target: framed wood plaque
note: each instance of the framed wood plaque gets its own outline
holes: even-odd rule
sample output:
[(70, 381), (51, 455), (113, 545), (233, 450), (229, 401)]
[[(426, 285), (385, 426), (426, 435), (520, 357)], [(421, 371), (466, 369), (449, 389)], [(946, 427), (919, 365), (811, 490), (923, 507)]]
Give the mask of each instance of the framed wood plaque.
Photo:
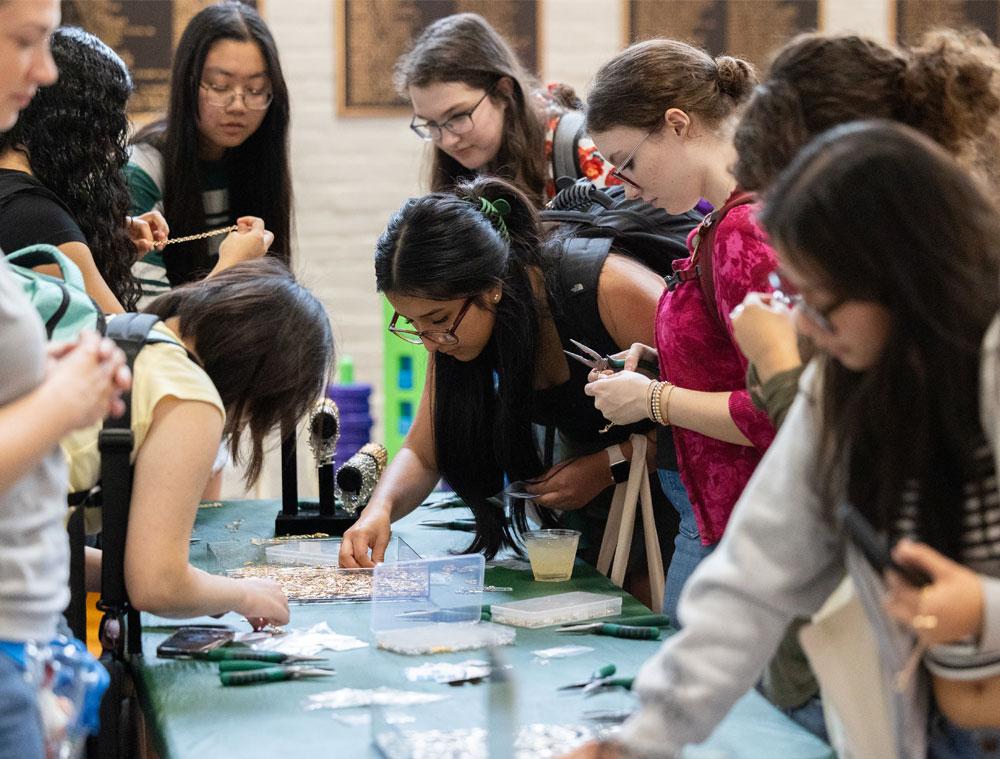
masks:
[(527, 70), (538, 73), (540, 59), (541, 22), (540, 18), (541, 0), (336, 0), (336, 42), (338, 53), (336, 77), (338, 115), (361, 116), (399, 115), (409, 111), (409, 103), (395, 92), (392, 80), (393, 69), (398, 58), (407, 51), (421, 31), (432, 22), (447, 15), (463, 12), (478, 12), (507, 39)]
[[(164, 115), (168, 105), (171, 67), (176, 44), (190, 19), (205, 6), (213, 4), (213, 0), (64, 0), (61, 4), (63, 24), (81, 27), (100, 38), (120, 55), (132, 73), (135, 89), (129, 103), (129, 115), (136, 123), (143, 123)], [(262, 3), (251, 0), (242, 0), (262, 11)]]
[(714, 56), (726, 54), (748, 59), (761, 70), (766, 66), (772, 52), (798, 33), (820, 29), (821, 0), (624, 0), (624, 14), (625, 45), (656, 37), (666, 37), (688, 42), (704, 49)]
[(912, 45), (918, 44), (924, 33), (934, 28), (945, 27), (964, 29), (975, 28), (984, 31), (995, 43), (1000, 37), (1000, 0), (895, 0), (893, 12), (890, 16), (895, 25), (894, 38), (901, 43)]

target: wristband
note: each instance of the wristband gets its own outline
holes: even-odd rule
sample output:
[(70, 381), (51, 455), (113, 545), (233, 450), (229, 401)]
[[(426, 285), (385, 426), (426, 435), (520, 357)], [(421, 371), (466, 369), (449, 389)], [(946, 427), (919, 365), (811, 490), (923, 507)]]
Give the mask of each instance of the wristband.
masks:
[(619, 444), (615, 444), (605, 449), (608, 455), (612, 479), (617, 483), (627, 482), (629, 475), (630, 465), (623, 452)]

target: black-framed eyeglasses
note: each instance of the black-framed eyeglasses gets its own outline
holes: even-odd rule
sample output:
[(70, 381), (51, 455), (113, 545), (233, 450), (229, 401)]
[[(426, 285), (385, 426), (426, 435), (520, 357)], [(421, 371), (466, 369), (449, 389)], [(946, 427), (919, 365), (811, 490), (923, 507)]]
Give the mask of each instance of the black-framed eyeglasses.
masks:
[(410, 129), (424, 141), (441, 141), (443, 130), (447, 130), (454, 135), (460, 135), (468, 133), (474, 128), (473, 114), (489, 94), (488, 90), (469, 110), (455, 114), (450, 117), (440, 125), (433, 121), (416, 122), (416, 115), (411, 120)]
[(845, 303), (847, 299), (839, 299), (823, 308), (818, 308), (809, 304), (795, 288), (782, 274), (778, 269), (769, 274), (768, 281), (773, 290), (771, 294), (772, 299), (797, 309), (820, 329), (829, 334), (836, 334), (836, 329), (830, 320), (833, 313)]
[(200, 86), (206, 93), (206, 102), (210, 107), (227, 108), (234, 102), (237, 97), (242, 97), (245, 107), (250, 110), (266, 110), (273, 100), (273, 93), (270, 87), (258, 89), (250, 89), (219, 85), (201, 81)]
[(474, 297), (469, 297), (465, 301), (456, 316), (450, 328), (446, 330), (415, 330), (396, 327), (400, 315), (395, 311), (388, 327), (388, 331), (405, 341), (412, 344), (421, 344), (424, 339), (439, 345), (453, 345), (459, 342), (455, 333), (475, 299)]
[(659, 127), (656, 127), (645, 135), (628, 154), (624, 160), (618, 165), (611, 169), (608, 175), (628, 185), (638, 191), (643, 190), (635, 181), (625, 176), (622, 172), (630, 168), (639, 149), (652, 135), (658, 131)]

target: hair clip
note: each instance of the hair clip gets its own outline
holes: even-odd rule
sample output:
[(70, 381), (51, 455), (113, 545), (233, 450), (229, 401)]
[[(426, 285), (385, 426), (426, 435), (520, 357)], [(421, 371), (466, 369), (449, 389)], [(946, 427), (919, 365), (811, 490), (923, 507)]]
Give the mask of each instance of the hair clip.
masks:
[(484, 197), (480, 197), (480, 210), (497, 229), (501, 235), (506, 241), (510, 242), (510, 236), (504, 219), (510, 212), (511, 208), (509, 203), (504, 198), (499, 198), (492, 202)]

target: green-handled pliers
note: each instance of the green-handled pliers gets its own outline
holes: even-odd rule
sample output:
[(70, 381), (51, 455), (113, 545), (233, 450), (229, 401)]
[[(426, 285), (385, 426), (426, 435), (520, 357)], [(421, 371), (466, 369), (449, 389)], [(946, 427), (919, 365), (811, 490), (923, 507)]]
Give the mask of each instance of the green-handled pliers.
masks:
[[(252, 671), (275, 668), (286, 667), (296, 667), (300, 665), (291, 665), (277, 664), (270, 662), (247, 660), (227, 660), (219, 662), (219, 672), (231, 672)], [(335, 671), (332, 666), (319, 664), (310, 664), (309, 667), (315, 669), (319, 669), (333, 673)]]
[(593, 682), (613, 676), (617, 672), (615, 664), (607, 664), (593, 671), (587, 679), (561, 686), (556, 690), (567, 690), (579, 688), (584, 688)]
[(301, 662), (323, 661), (321, 657), (311, 657), (299, 656), (273, 651), (261, 651), (239, 646), (221, 647), (199, 654), (195, 658), (203, 660), (220, 662), (230, 660), (239, 660), (269, 662), (273, 664), (281, 664)]
[(642, 640), (658, 640), (660, 636), (660, 631), (657, 627), (639, 626), (633, 626), (603, 622), (565, 626), (557, 630), (558, 633), (581, 634), (592, 634), (620, 638)]
[(585, 686), (582, 691), (583, 695), (588, 697), (604, 690), (619, 687), (628, 690), (632, 689), (634, 681), (634, 677), (607, 677), (592, 682)]
[(331, 676), (335, 674), (334, 670), (300, 666), (278, 666), (255, 670), (230, 672), (220, 671), (219, 675), (222, 686), (234, 686), (286, 681), (294, 679)]
[(632, 626), (655, 627), (665, 627), (671, 625), (671, 620), (669, 616), (662, 614), (649, 614), (627, 617), (621, 617), (605, 621)]

